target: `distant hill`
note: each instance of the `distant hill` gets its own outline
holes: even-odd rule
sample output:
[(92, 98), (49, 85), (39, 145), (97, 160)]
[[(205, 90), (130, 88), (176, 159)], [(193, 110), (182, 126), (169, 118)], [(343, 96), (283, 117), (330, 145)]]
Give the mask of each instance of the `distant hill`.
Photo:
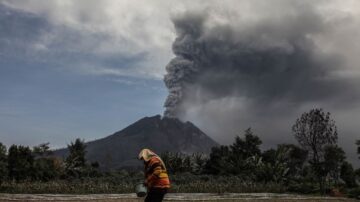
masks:
[[(141, 162), (137, 160), (137, 156), (142, 148), (149, 148), (159, 154), (166, 151), (176, 152), (180, 152), (188, 154), (200, 152), (203, 153), (209, 153), (212, 147), (219, 145), (193, 124), (190, 122), (183, 122), (177, 119), (171, 118), (163, 118), (159, 115), (143, 118), (120, 131), (104, 138), (86, 143), (87, 145), (87, 159), (92, 162), (98, 161), (102, 169), (114, 169), (124, 167), (134, 167), (141, 166)], [(67, 149), (61, 149), (54, 152), (55, 155), (65, 157), (68, 153)]]

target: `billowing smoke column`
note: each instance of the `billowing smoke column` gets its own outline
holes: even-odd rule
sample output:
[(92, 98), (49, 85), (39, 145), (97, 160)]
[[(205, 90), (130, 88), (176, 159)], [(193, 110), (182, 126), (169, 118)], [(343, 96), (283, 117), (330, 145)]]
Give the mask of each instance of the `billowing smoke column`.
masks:
[(344, 84), (327, 78), (330, 72), (336, 69), (339, 63), (338, 57), (322, 54), (314, 42), (313, 38), (326, 30), (324, 19), (309, 9), (302, 9), (292, 14), (256, 21), (252, 23), (239, 23), (233, 19), (226, 19), (221, 22), (217, 22), (214, 17), (200, 12), (196, 13), (186, 13), (173, 19), (177, 35), (176, 39), (173, 45), (173, 51), (176, 56), (166, 67), (167, 73), (164, 79), (165, 83), (169, 90), (169, 94), (165, 103), (166, 110), (164, 115), (168, 117), (183, 117), (190, 105), (204, 105), (214, 100), (229, 97), (236, 97), (250, 99), (256, 106), (265, 107), (274, 101), (283, 100), (294, 103), (299, 102), (314, 101), (332, 96), (345, 86)]
[(187, 83), (191, 83), (195, 82), (196, 75), (199, 70), (199, 59), (201, 51), (198, 46), (197, 42), (196, 42), (201, 35), (201, 31), (203, 24), (204, 20), (202, 16), (198, 15), (191, 15), (190, 18), (191, 23), (187, 22), (183, 22), (180, 18), (179, 20), (174, 19), (174, 24), (179, 24), (176, 28), (178, 36), (173, 44), (173, 51), (176, 56), (166, 67), (167, 73), (165, 76), (164, 81), (166, 85), (169, 90), (169, 94), (165, 102), (166, 111), (164, 112), (164, 116), (169, 117), (176, 117), (178, 113), (181, 113), (179, 108), (182, 102), (185, 98), (186, 94)]

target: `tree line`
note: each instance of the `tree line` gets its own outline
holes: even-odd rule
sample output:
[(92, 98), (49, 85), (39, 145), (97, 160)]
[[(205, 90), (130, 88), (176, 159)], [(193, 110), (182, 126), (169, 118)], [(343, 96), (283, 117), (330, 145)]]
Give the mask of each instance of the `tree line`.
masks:
[[(296, 121), (292, 128), (292, 134), (299, 144), (280, 144), (275, 147), (261, 152), (262, 141), (249, 127), (242, 136), (237, 136), (231, 145), (223, 145), (212, 148), (210, 154), (194, 154), (188, 155), (180, 153), (165, 152), (161, 156), (166, 165), (168, 172), (175, 177), (186, 173), (195, 176), (220, 176), (233, 177), (246, 181), (266, 184), (271, 183), (280, 184), (288, 187), (288, 191), (307, 193), (319, 192), (324, 193), (331, 188), (338, 187), (353, 188), (358, 187), (360, 175), (360, 169), (355, 170), (351, 164), (346, 159), (345, 151), (337, 144), (338, 134), (335, 123), (330, 117), (330, 113), (325, 112), (321, 109), (314, 109), (302, 114)], [(69, 180), (87, 178), (97, 178), (108, 175), (99, 171), (99, 164), (95, 162), (88, 162), (85, 157), (86, 151), (86, 145), (83, 140), (77, 139), (68, 145), (69, 155), (64, 159), (53, 155), (48, 143), (41, 144), (32, 148), (20, 145), (12, 145), (8, 149), (0, 142), (0, 183), (6, 180), (15, 182), (28, 181), (49, 181), (63, 179)], [(355, 143), (360, 156), (360, 139)]]
[(11, 145), (7, 151), (6, 147), (0, 142), (0, 184), (5, 180), (18, 182), (23, 181), (47, 181), (59, 179), (74, 179), (84, 177), (95, 177), (99, 175), (99, 171), (98, 170), (99, 164), (95, 162), (88, 164), (85, 158), (86, 147), (84, 141), (79, 139), (77, 139), (68, 145), (69, 155), (64, 159), (51, 155), (54, 153), (50, 150), (49, 143), (44, 143), (32, 148), (20, 145)]
[[(355, 170), (352, 165), (346, 159), (345, 151), (337, 144), (338, 134), (335, 122), (330, 117), (330, 113), (326, 113), (321, 109), (314, 109), (304, 113), (296, 121), (292, 128), (293, 134), (299, 145), (289, 144), (281, 144), (274, 148), (263, 151), (259, 150), (262, 143), (260, 138), (252, 132), (251, 128), (247, 129), (242, 137), (237, 136), (232, 144), (227, 146), (221, 146), (212, 148), (210, 155), (207, 156), (200, 154), (187, 155), (179, 153), (164, 153), (162, 157), (170, 173), (177, 174), (175, 173), (189, 172), (195, 174), (228, 175), (239, 176), (244, 180), (267, 183), (271, 182), (283, 184), (288, 187), (290, 191), (312, 192), (314, 189), (324, 194), (328, 190), (335, 187), (340, 187), (353, 188), (358, 187), (358, 182), (360, 179), (360, 169)], [(360, 140), (356, 141), (358, 154), (360, 154)]]

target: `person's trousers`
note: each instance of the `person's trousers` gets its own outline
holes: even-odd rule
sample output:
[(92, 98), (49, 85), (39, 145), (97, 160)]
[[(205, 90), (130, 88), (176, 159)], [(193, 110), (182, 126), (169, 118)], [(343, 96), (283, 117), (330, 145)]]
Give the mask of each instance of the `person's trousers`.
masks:
[(167, 189), (159, 189), (153, 188), (155, 189), (150, 189), (145, 199), (145, 202), (160, 202), (162, 201), (164, 197), (167, 192)]

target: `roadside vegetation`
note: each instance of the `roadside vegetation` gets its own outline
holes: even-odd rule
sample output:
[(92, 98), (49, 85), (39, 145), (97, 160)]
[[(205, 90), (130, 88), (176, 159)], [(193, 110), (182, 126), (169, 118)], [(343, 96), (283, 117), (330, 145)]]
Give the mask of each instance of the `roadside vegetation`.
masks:
[[(321, 109), (314, 109), (303, 114), (297, 119), (292, 128), (293, 135), (299, 144), (280, 144), (276, 147), (263, 151), (259, 150), (263, 141), (248, 128), (243, 135), (237, 136), (232, 144), (214, 147), (209, 155), (201, 154), (186, 155), (179, 153), (163, 153), (161, 156), (167, 167), (172, 183), (171, 192), (196, 192), (203, 193), (207, 192), (218, 193), (232, 192), (236, 193), (257, 192), (315, 194), (356, 197), (360, 197), (360, 169), (355, 169), (346, 159), (345, 151), (338, 145), (338, 135), (335, 123), (328, 114)], [(134, 186), (143, 180), (142, 171), (120, 169), (106, 172), (100, 171), (98, 162), (89, 162), (85, 159), (86, 147), (84, 141), (77, 139), (68, 145), (69, 155), (64, 159), (52, 156), (48, 143), (42, 144), (33, 148), (19, 145), (13, 145), (7, 150), (5, 146), (0, 143), (0, 192), (11, 193), (72, 193), (77, 194), (100, 193), (129, 193), (134, 191)], [(360, 139), (352, 146), (360, 153)]]

